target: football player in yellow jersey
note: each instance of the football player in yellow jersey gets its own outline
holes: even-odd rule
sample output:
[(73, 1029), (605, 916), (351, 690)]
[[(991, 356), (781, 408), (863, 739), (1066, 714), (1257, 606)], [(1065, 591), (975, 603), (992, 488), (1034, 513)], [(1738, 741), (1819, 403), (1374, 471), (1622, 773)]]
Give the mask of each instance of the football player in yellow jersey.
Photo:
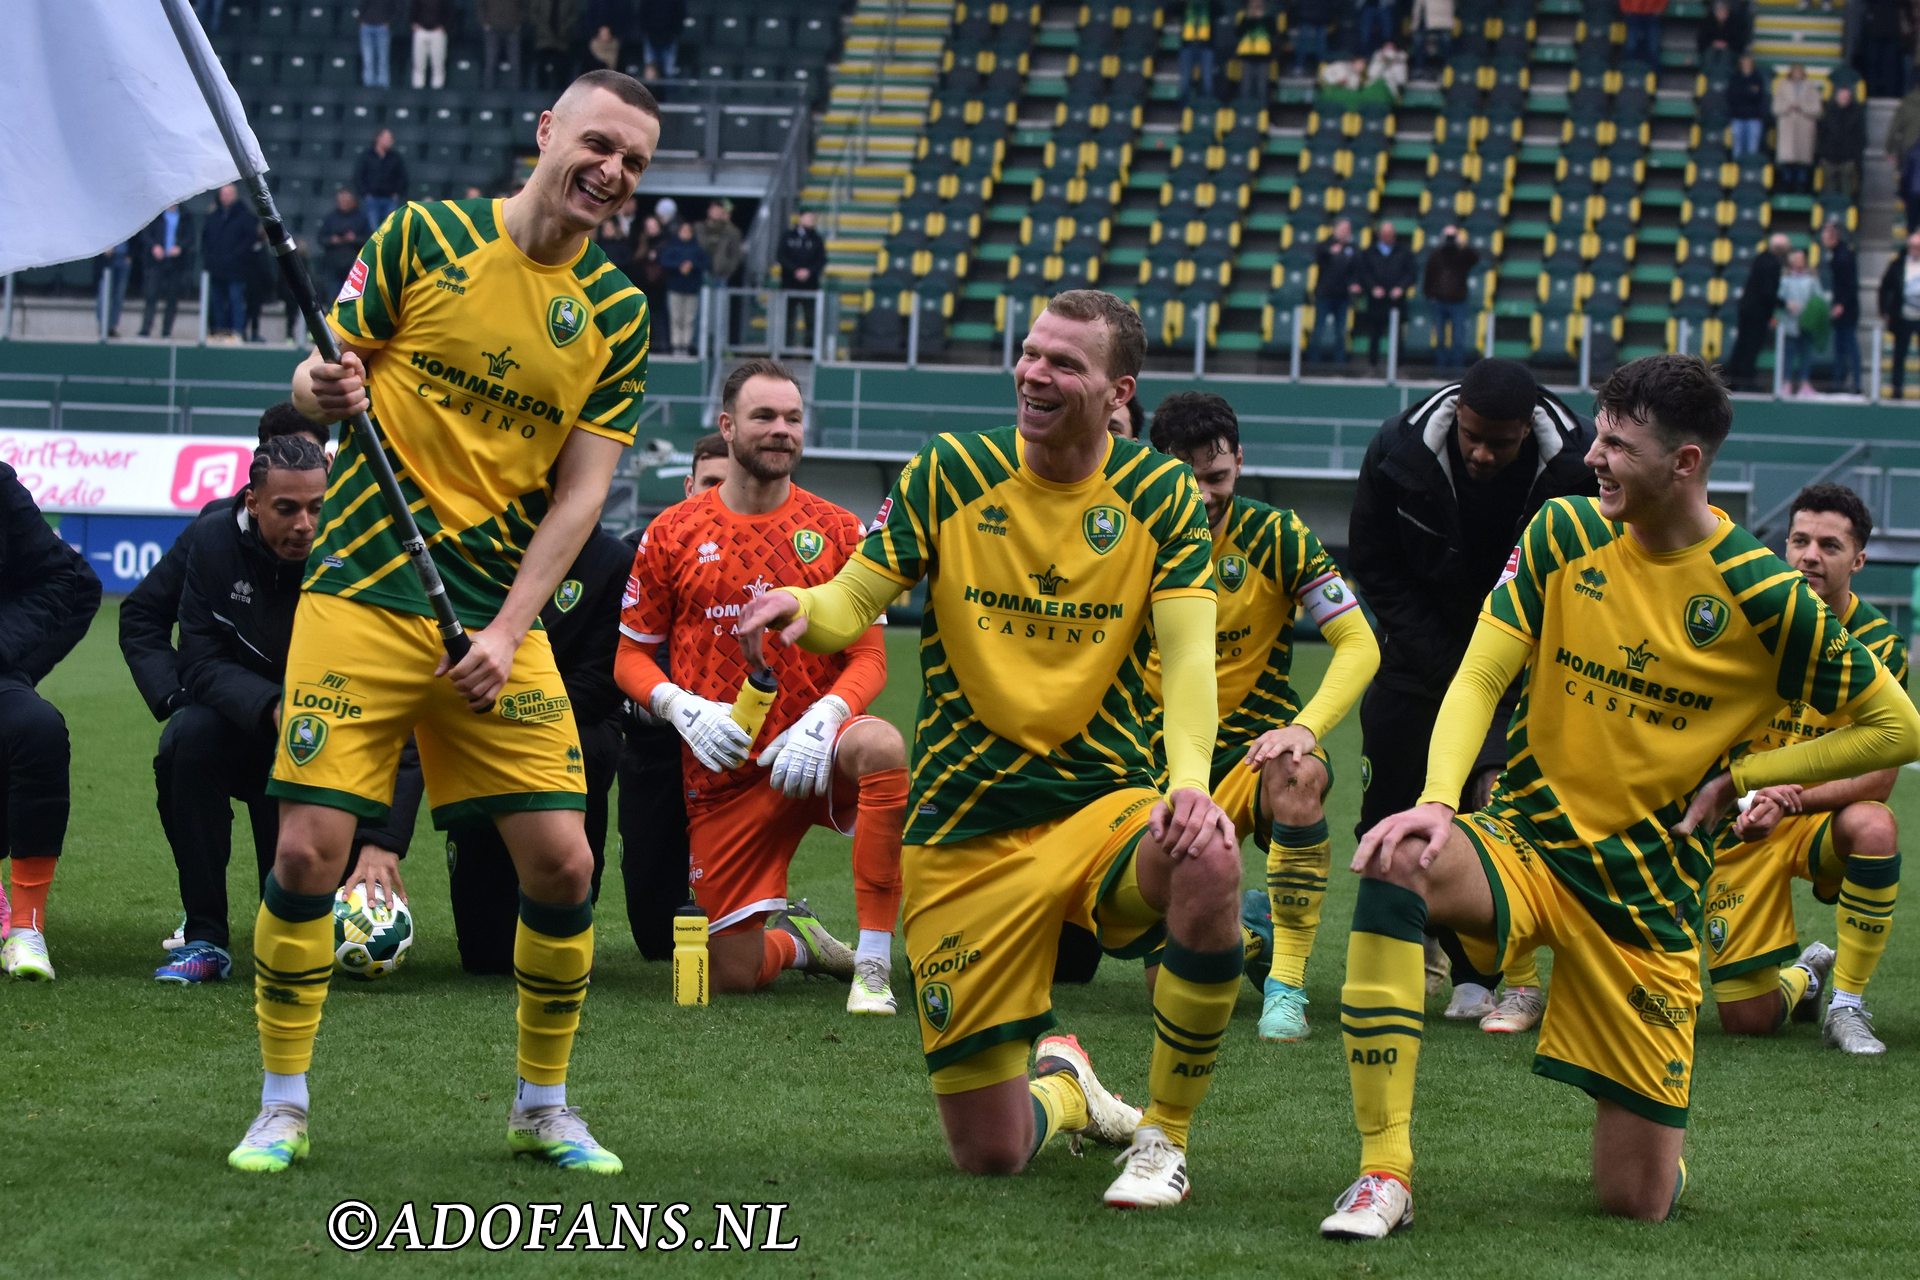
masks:
[[(1803, 785), (1896, 766), (1920, 756), (1920, 719), (1902, 689), (1787, 565), (1707, 503), (1708, 467), (1731, 426), (1731, 403), (1712, 369), (1697, 357), (1661, 354), (1625, 364), (1598, 390), (1592, 464), (1600, 496), (1552, 499), (1529, 523), (1486, 607), (1437, 719), (1421, 804), (1380, 823), (1362, 840), (1351, 865), (1360, 874), (1342, 1001), (1343, 1029), (1361, 1148), (1360, 1174), (1320, 1226), (1327, 1238), (1380, 1238), (1412, 1222), (1410, 1123), (1423, 1017), (1422, 934), (1428, 918), (1456, 929), (1477, 967), (1497, 966), (1508, 951), (1546, 945), (1554, 949), (1556, 993), (1545, 1014), (1533, 1070), (1583, 1089), (1595, 1100), (1592, 1181), (1605, 1213), (1662, 1221), (1685, 1184), (1681, 1158), (1701, 982), (1697, 919), (1712, 869), (1711, 834), (1739, 793), (1795, 780)], [(1523, 669), (1528, 678), (1508, 734), (1509, 760), (1486, 809), (1458, 818), (1454, 809), (1499, 695)], [(1791, 698), (1852, 723), (1814, 741), (1731, 759), (1761, 717)]]
[[(1191, 470), (1145, 445), (1108, 434), (1108, 417), (1132, 395), (1146, 345), (1138, 313), (1106, 292), (1076, 289), (1054, 297), (1026, 336), (1016, 369), (1017, 425), (996, 431), (938, 436), (904, 468), (861, 548), (830, 584), (769, 591), (742, 613), (737, 631), (756, 653), (762, 627), (779, 627), (785, 640), (828, 652), (848, 645), (901, 590), (924, 576), (929, 583), (921, 649), (923, 696), (911, 754), (909, 815), (903, 851), (904, 939), (915, 977), (922, 1042), (952, 1160), (970, 1174), (1017, 1173), (1056, 1132), (1084, 1135), (1127, 1149), (1105, 1202), (1118, 1208), (1172, 1205), (1188, 1197), (1186, 1145), (1193, 1112), (1208, 1090), (1244, 963), (1235, 910), (1240, 868), (1233, 828), (1207, 790), (1216, 723), (1211, 535)], [(1105, 1090), (1073, 1036), (1042, 1036), (1030, 1082), (1027, 1045), (1053, 1025), (1048, 990), (1063, 922), (1092, 929), (1110, 953), (1134, 957), (1165, 946), (1152, 997), (1155, 1033), (1144, 1116)], [(1165, 697), (1150, 692), (1147, 667), (1158, 643)]]
[[(1316, 938), (1331, 856), (1323, 802), (1334, 778), (1321, 739), (1354, 707), (1379, 664), (1379, 647), (1356, 597), (1319, 541), (1296, 513), (1234, 495), (1243, 462), (1237, 417), (1228, 401), (1210, 393), (1178, 393), (1165, 398), (1153, 412), (1152, 445), (1191, 466), (1207, 508), (1216, 585), (1216, 671), (1221, 724), (1213, 754), (1213, 795), (1241, 835), (1252, 834), (1265, 849), (1265, 890), (1247, 890), (1241, 919), (1265, 942), (1271, 969), (1264, 976), (1259, 1036), (1277, 1042), (1307, 1038), (1305, 968)], [(1294, 624), (1302, 611), (1312, 617), (1333, 648), (1333, 659), (1312, 700), (1303, 706), (1291, 682)]]
[(343, 347), (338, 364), (311, 357), (294, 374), (293, 401), (313, 421), (334, 421), (370, 409), (472, 646), (451, 669), (353, 431), (335, 463), (294, 629), (281, 708), (274, 715), (281, 742), (268, 791), (282, 799), (279, 841), (255, 930), (256, 1008), (265, 1073), (261, 1111), (228, 1162), (242, 1171), (277, 1172), (309, 1152), (307, 1071), (333, 964), (332, 904), (359, 820), (385, 816), (402, 743), (414, 731), (436, 825), (491, 817), (513, 858), (522, 889), (515, 943), (519, 1080), (507, 1127), (509, 1149), (565, 1167), (614, 1174), (622, 1167), (566, 1102), (564, 1082), (592, 962), (591, 873), (577, 733), (538, 614), (596, 523), (616, 461), (631, 442), (645, 385), (648, 326), (644, 298), (588, 239), (630, 196), (658, 144), (660, 111), (644, 85), (615, 71), (594, 71), (574, 82), (537, 124), (538, 163), (523, 191), (506, 201), (410, 202), (388, 218), (363, 250), (328, 318)]
[[(1899, 772), (1891, 768), (1808, 787), (1786, 784), (1760, 790), (1719, 843), (1705, 910), (1708, 973), (1722, 1027), (1733, 1034), (1769, 1035), (1785, 1026), (1790, 1015), (1809, 1022), (1818, 1013), (1820, 988), (1830, 977), (1831, 995), (1823, 1025), (1823, 1040), (1849, 1054), (1878, 1055), (1886, 1051), (1863, 1004), (1864, 991), (1886, 947), (1897, 894), (1900, 862), (1896, 819), (1887, 804)], [(1851, 591), (1853, 577), (1863, 565), (1873, 519), (1858, 495), (1842, 485), (1818, 484), (1803, 489), (1791, 503), (1786, 555), (1843, 625), (1903, 684), (1907, 666), (1905, 646), (1885, 616)], [(1761, 752), (1822, 736), (1842, 723), (1797, 701), (1773, 710), (1751, 747)], [(1811, 880), (1816, 898), (1836, 904), (1837, 950), (1817, 940), (1784, 967), (1797, 945), (1791, 888), (1794, 878)]]

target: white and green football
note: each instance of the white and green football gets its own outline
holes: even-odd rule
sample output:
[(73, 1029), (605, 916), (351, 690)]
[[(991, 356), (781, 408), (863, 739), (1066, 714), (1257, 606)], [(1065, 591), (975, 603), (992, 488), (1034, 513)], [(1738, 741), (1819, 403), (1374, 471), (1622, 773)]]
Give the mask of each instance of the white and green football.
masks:
[(364, 883), (337, 891), (333, 913), (335, 950), (334, 963), (335, 971), (355, 979), (370, 980), (387, 976), (401, 965), (413, 940), (413, 921), (404, 899), (396, 897), (390, 903), (383, 893), (370, 896)]

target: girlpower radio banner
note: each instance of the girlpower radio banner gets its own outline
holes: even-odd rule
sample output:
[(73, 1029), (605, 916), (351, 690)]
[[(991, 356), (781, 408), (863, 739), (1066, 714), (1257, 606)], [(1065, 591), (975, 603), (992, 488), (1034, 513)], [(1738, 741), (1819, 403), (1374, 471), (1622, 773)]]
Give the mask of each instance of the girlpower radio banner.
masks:
[(0, 461), (12, 466), (43, 512), (67, 514), (163, 515), (193, 514), (209, 501), (233, 495), (246, 482), (255, 444), (253, 438), (0, 429)]

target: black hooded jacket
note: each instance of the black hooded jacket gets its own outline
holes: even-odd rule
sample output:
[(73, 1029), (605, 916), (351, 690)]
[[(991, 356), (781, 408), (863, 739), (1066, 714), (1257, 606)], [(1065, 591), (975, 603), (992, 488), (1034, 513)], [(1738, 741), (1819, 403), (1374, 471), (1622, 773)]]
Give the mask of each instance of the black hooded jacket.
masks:
[(196, 529), (180, 600), (179, 676), (192, 702), (213, 708), (238, 729), (247, 732), (270, 732), (279, 702), (304, 563), (282, 560), (262, 541), (242, 503), (224, 517), (207, 517)]
[(101, 584), (90, 566), (50, 528), (34, 500), (11, 466), (0, 462), (0, 681), (36, 685), (83, 638), (101, 602)]

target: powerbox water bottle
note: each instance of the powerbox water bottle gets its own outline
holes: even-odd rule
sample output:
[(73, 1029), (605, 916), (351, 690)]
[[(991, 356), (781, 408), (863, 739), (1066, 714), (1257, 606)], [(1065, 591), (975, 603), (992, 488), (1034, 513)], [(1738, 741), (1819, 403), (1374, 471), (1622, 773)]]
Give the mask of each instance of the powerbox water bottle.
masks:
[(704, 910), (690, 899), (675, 914), (673, 922), (672, 984), (675, 1003), (683, 1006), (708, 1005), (710, 993), (707, 944), (709, 933), (709, 922)]
[(768, 667), (754, 669), (747, 677), (731, 710), (731, 718), (745, 730), (750, 741), (757, 738), (777, 690), (777, 683), (773, 673)]

